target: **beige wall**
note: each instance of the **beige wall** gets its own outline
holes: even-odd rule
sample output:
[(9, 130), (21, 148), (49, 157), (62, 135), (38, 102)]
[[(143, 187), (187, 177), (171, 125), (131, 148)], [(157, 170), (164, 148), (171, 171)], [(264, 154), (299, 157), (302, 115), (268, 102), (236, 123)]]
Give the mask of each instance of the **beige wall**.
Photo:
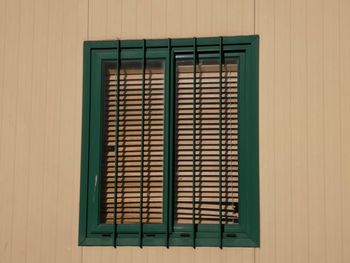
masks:
[[(0, 0), (0, 263), (103, 262), (234, 262), (279, 263), (297, 262), (326, 263), (350, 262), (350, 41), (350, 0), (344, 0), (115, 0)], [(80, 148), (82, 81), (82, 41), (89, 39), (116, 39), (235, 35), (259, 34), (261, 38), (260, 53), (260, 117), (261, 249), (175, 248), (81, 248), (77, 246), (80, 168)]]

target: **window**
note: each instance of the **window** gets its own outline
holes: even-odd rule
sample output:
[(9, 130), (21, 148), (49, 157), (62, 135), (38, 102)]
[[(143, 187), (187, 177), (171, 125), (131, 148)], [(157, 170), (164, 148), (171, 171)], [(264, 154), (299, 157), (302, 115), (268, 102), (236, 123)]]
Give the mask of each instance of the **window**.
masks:
[(253, 36), (181, 39), (106, 41), (87, 41), (84, 45), (84, 73), (81, 184), (79, 245), (120, 246), (211, 246), (224, 247), (243, 246), (254, 247), (259, 246), (258, 126), (258, 36)]

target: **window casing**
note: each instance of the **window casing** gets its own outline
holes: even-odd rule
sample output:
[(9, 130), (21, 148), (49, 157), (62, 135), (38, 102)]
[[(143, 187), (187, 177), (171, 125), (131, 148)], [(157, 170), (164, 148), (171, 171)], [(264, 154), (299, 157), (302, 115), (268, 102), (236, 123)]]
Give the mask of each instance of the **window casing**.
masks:
[[(258, 36), (245, 36), (240, 37), (118, 41), (88, 41), (84, 43), (84, 76), (81, 187), (79, 245), (144, 246), (215, 246), (219, 247), (240, 246), (259, 246), (258, 127)], [(142, 211), (135, 205), (138, 198)], [(205, 207), (205, 198), (211, 204)], [(139, 138), (130, 140), (135, 135)], [(215, 200), (215, 205), (209, 200)]]

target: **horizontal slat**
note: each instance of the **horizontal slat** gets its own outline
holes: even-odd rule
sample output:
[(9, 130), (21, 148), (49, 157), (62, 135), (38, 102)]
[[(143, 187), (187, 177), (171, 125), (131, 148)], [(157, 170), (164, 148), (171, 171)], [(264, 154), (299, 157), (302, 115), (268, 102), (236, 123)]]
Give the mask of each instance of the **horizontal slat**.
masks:
[[(218, 64), (211, 64), (203, 65), (196, 65), (196, 69), (197, 75), (199, 75), (205, 73), (206, 75), (213, 74), (217, 75), (219, 74), (218, 69)], [(180, 74), (188, 74), (189, 76), (193, 76), (193, 68), (194, 70), (193, 64), (191, 65), (182, 65), (177, 67), (177, 72)], [(237, 64), (224, 64), (222, 70), (224, 76), (227, 74), (237, 74), (237, 70), (238, 66)], [(218, 63), (218, 61), (215, 62)]]
[[(126, 203), (133, 202), (140, 203), (140, 194), (135, 195), (137, 194), (131, 195), (133, 194), (127, 195), (119, 195), (121, 194), (117, 195), (117, 203)], [(145, 203), (149, 201), (153, 203), (162, 203), (163, 199), (161, 194), (160, 193), (154, 194), (151, 193), (147, 194), (144, 193), (143, 200)], [(112, 193), (106, 193), (105, 198), (106, 201), (108, 199), (113, 200), (114, 198), (114, 194)], [(148, 199), (152, 198), (152, 200), (151, 201)]]
[[(132, 179), (138, 180), (136, 179), (140, 177), (140, 175), (139, 171), (133, 172), (132, 172), (128, 171), (130, 172), (125, 172), (123, 173), (119, 172), (118, 175), (118, 180), (134, 180)], [(156, 176), (160, 176), (161, 179), (163, 175), (163, 171), (159, 172), (155, 171), (152, 172), (144, 171), (144, 176), (151, 176), (155, 177)], [(114, 168), (112, 171), (112, 168), (110, 172), (106, 172), (106, 178), (114, 178)], [(121, 179), (122, 178), (124, 179)]]

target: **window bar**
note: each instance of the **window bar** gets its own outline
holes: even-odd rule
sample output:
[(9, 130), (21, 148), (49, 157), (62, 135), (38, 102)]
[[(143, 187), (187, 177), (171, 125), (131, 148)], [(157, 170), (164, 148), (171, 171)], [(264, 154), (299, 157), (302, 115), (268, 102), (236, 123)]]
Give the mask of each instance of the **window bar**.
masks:
[(197, 50), (197, 40), (198, 39), (194, 38), (193, 47), (194, 48), (193, 53), (193, 84), (194, 82), (193, 89), (193, 158), (192, 156), (193, 160), (192, 181), (193, 179), (192, 186), (192, 245), (194, 249), (195, 247), (196, 240), (195, 217), (195, 203), (196, 183), (196, 178), (195, 180), (196, 172), (196, 141), (195, 143), (196, 137), (196, 85), (197, 87), (196, 82), (197, 82), (196, 78)]
[(120, 40), (118, 40), (117, 43), (117, 62), (116, 83), (116, 100), (115, 121), (115, 149), (114, 147), (115, 155), (115, 163), (114, 184), (114, 196), (113, 217), (113, 221), (114, 225), (113, 230), (113, 245), (116, 249), (117, 243), (117, 190), (118, 168), (118, 136), (119, 130), (118, 132), (119, 126), (118, 128), (119, 120), (119, 100), (120, 78)]
[(143, 180), (144, 160), (144, 112), (145, 104), (144, 106), (145, 100), (145, 78), (146, 58), (145, 50), (146, 50), (145, 44), (145, 40), (143, 40), (142, 51), (143, 52), (142, 59), (142, 94), (141, 125), (141, 163), (140, 184), (140, 200), (139, 221), (139, 247), (142, 248), (143, 226)]
[[(169, 231), (170, 233), (169, 226), (170, 211), (169, 207), (166, 211), (167, 215), (166, 216), (166, 247), (169, 248)], [(168, 196), (170, 196), (169, 177), (170, 174), (169, 169), (169, 164), (168, 162), (167, 172), (167, 176), (165, 177), (167, 188), (167, 192)], [(171, 40), (169, 37), (168, 42), (168, 56), (169, 62), (171, 59)], [(170, 79), (168, 76), (167, 81), (168, 91), (171, 90), (170, 87)], [(169, 103), (169, 100), (167, 100), (165, 101)], [(169, 72), (171, 72), (171, 69), (169, 69)], [(169, 114), (167, 116), (169, 119)], [(172, 64), (170, 63), (169, 63), (170, 65)], [(168, 157), (169, 159), (169, 154)]]
[(219, 217), (220, 241), (219, 239), (220, 245), (221, 250), (223, 246), (223, 239), (222, 218), (222, 75), (223, 53), (223, 39), (224, 38), (220, 37), (220, 43), (219, 68)]
[[(232, 104), (233, 106), (232, 99), (232, 87), (231, 85), (228, 89), (229, 93), (229, 121), (230, 129), (229, 127), (230, 135), (229, 133), (230, 139), (229, 145), (230, 149), (229, 152), (231, 158), (233, 155), (233, 146), (232, 148), (233, 142), (233, 138), (232, 134), (233, 128), (233, 109)], [(230, 164), (231, 184), (231, 191), (232, 197), (231, 195), (232, 204), (231, 204), (233, 211), (233, 217), (232, 219), (234, 223), (234, 211), (236, 210), (235, 206), (234, 197), (234, 190), (233, 192), (234, 185), (234, 181), (233, 168), (234, 168), (232, 160), (230, 160)]]

